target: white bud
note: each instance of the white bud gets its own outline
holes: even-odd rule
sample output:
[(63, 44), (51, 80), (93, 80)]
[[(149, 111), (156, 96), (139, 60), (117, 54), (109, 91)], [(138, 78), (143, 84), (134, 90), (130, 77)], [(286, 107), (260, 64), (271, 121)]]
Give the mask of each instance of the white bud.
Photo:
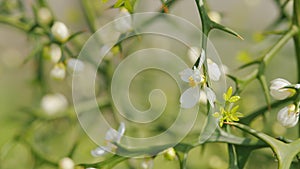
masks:
[(221, 21), (221, 17), (220, 13), (214, 11), (210, 11), (208, 14), (209, 18), (213, 21), (217, 23), (220, 23)]
[(73, 71), (74, 72), (79, 72), (83, 71), (84, 67), (84, 63), (80, 60), (79, 59), (75, 59), (71, 58), (72, 59), (68, 59), (67, 62), (67, 67)]
[(65, 64), (59, 63), (58, 65), (57, 63), (51, 71), (50, 74), (51, 77), (57, 80), (63, 80), (65, 78), (66, 74), (66, 69), (64, 65)]
[(292, 89), (285, 89), (284, 87), (292, 84), (286, 80), (281, 78), (278, 78), (273, 80), (272, 79), (270, 89), (270, 93), (272, 97), (278, 100), (282, 100), (287, 98), (287, 97), (291, 96), (296, 92)]
[(44, 8), (40, 8), (37, 13), (37, 19), (39, 23), (39, 24), (43, 25), (47, 25), (50, 24), (53, 18), (51, 12), (48, 8), (42, 7)]
[(75, 164), (74, 164), (73, 160), (67, 157), (64, 158), (59, 161), (59, 168), (62, 169), (74, 169), (75, 168)]
[(44, 111), (49, 115), (53, 115), (57, 113), (62, 112), (67, 109), (68, 103), (68, 102), (64, 95), (57, 93), (55, 94), (48, 94), (43, 97), (41, 101), (41, 106)]
[(55, 22), (51, 28), (51, 31), (54, 38), (58, 41), (62, 43), (66, 41), (69, 37), (70, 36), (69, 31), (65, 24), (61, 22)]
[(294, 112), (296, 111), (296, 109), (295, 105), (292, 104), (292, 105), (287, 106), (283, 108), (278, 112), (277, 119), (279, 123), (283, 126), (288, 128), (293, 127), (297, 124), (299, 119), (299, 115), (298, 112)]
[(121, 8), (120, 11), (120, 13), (116, 19), (114, 23), (115, 27), (116, 30), (121, 33), (125, 33), (131, 31), (132, 29), (132, 21), (131, 16), (127, 9), (125, 8)]
[(62, 56), (62, 52), (60, 47), (56, 44), (51, 44), (50, 47), (49, 53), (51, 60), (53, 63), (57, 63), (61, 58)]

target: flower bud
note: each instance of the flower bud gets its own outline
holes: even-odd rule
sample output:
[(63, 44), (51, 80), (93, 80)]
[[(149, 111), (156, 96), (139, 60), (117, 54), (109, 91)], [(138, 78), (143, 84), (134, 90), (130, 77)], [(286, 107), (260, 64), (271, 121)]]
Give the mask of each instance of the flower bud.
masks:
[(214, 11), (210, 11), (208, 14), (209, 18), (213, 21), (217, 23), (220, 23), (221, 21), (221, 17), (220, 13)]
[(68, 104), (67, 100), (64, 95), (57, 93), (55, 94), (48, 94), (43, 97), (41, 101), (41, 106), (44, 111), (49, 115), (53, 115), (60, 112), (64, 111), (67, 108)]
[(68, 59), (67, 62), (67, 67), (73, 71), (74, 72), (79, 72), (83, 71), (84, 67), (84, 63), (80, 60), (79, 59), (75, 59), (71, 58), (72, 59)]
[(297, 124), (299, 119), (299, 115), (297, 111), (296, 113), (296, 108), (294, 104), (287, 106), (283, 108), (278, 112), (277, 119), (279, 123), (283, 126), (288, 128), (293, 127)]
[(48, 25), (52, 22), (53, 18), (51, 12), (48, 8), (42, 7), (44, 8), (40, 8), (37, 12), (37, 20), (40, 25)]
[(270, 93), (272, 97), (278, 100), (281, 100), (286, 99), (286, 98), (295, 94), (295, 90), (291, 89), (287, 89), (283, 87), (287, 86), (292, 84), (286, 80), (281, 78), (278, 78), (273, 80), (272, 79), (270, 89)]
[(67, 157), (64, 158), (59, 161), (59, 169), (74, 169), (75, 168), (75, 164), (74, 164), (73, 160)]
[(55, 22), (51, 28), (51, 32), (54, 38), (59, 42), (63, 43), (67, 41), (69, 37), (70, 36), (69, 31), (65, 24), (61, 22)]
[(64, 64), (62, 63), (58, 63), (58, 65), (57, 63), (51, 71), (50, 74), (51, 77), (57, 80), (63, 80), (65, 78), (66, 74), (66, 69)]
[(172, 148), (167, 148), (169, 149), (165, 150), (164, 154), (164, 158), (168, 160), (172, 161), (176, 159), (176, 153), (173, 147), (170, 147)]
[(114, 23), (115, 24), (115, 28), (118, 32), (123, 33), (124, 33), (128, 32), (132, 30), (132, 21), (131, 16), (127, 9), (126, 8), (122, 8), (121, 7), (120, 12), (119, 16), (116, 19)]
[(54, 63), (56, 63), (61, 59), (62, 55), (62, 52), (60, 47), (56, 44), (52, 44), (49, 46), (45, 46), (43, 50), (43, 57), (46, 59), (52, 59), (50, 60)]

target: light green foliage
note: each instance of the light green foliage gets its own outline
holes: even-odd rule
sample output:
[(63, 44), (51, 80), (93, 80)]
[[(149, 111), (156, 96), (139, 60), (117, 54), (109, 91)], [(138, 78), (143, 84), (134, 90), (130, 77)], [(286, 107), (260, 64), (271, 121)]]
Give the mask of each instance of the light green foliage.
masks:
[(243, 117), (243, 114), (239, 112), (238, 113), (239, 105), (234, 105), (239, 99), (240, 101), (240, 96), (232, 96), (232, 87), (229, 87), (226, 93), (224, 93), (223, 98), (225, 102), (225, 106), (224, 107), (220, 107), (220, 112), (217, 112), (213, 114), (214, 117), (219, 118), (219, 125), (222, 127), (225, 121), (227, 123), (238, 121), (240, 117)]

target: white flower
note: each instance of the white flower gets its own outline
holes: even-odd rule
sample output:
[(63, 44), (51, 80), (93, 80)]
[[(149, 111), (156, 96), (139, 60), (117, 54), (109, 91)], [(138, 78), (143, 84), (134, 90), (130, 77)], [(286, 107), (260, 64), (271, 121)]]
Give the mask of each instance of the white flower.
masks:
[(55, 22), (51, 28), (51, 31), (54, 38), (58, 41), (62, 43), (66, 41), (69, 37), (70, 36), (69, 31), (68, 29), (64, 23), (60, 22), (56, 21), (58, 22)]
[(281, 109), (278, 113), (277, 118), (278, 122), (283, 126), (288, 128), (293, 127), (298, 123), (299, 118), (299, 114), (300, 113), (296, 112), (296, 108), (294, 104), (290, 105)]
[(114, 152), (116, 150), (117, 146), (116, 147), (115, 143), (120, 143), (120, 141), (125, 132), (125, 125), (122, 121), (119, 126), (118, 131), (116, 131), (112, 128), (109, 129), (106, 133), (105, 137), (106, 145), (104, 146), (97, 147), (97, 148), (91, 151), (91, 155), (95, 157), (102, 156), (108, 152)]
[(47, 25), (50, 24), (53, 18), (51, 12), (48, 8), (42, 7), (44, 8), (40, 8), (37, 12), (37, 19), (39, 23), (39, 24), (43, 25)]
[(65, 78), (66, 74), (66, 69), (64, 65), (65, 64), (59, 63), (58, 65), (57, 63), (51, 71), (50, 74), (52, 78), (59, 80), (63, 80)]
[[(191, 47), (187, 52), (188, 57), (192, 63), (195, 63), (197, 60), (199, 56), (201, 56), (199, 63), (199, 67), (203, 67), (202, 66), (205, 60), (206, 55), (204, 50), (201, 51), (201, 55), (200, 55), (200, 51), (198, 47)], [(218, 81), (220, 79), (221, 73), (219, 66), (214, 62), (210, 59), (207, 59), (208, 68), (208, 72), (210, 79), (214, 81)]]
[(57, 63), (61, 58), (62, 56), (62, 52), (60, 47), (56, 44), (51, 44), (49, 48), (49, 52), (50, 58), (53, 63)]
[(59, 161), (59, 169), (74, 169), (75, 168), (75, 164), (74, 164), (73, 160), (67, 157), (64, 158)]
[(214, 11), (210, 11), (209, 13), (208, 11), (208, 15), (211, 20), (217, 23), (220, 23), (221, 21), (221, 17), (220, 13)]
[(208, 67), (208, 72), (210, 79), (214, 81), (218, 81), (220, 79), (221, 73), (219, 67), (216, 63), (209, 59), (207, 59)]
[(115, 28), (118, 32), (123, 33), (125, 33), (131, 31), (133, 29), (132, 26), (132, 21), (131, 16), (127, 9), (126, 8), (122, 8), (121, 7), (120, 12), (119, 16), (116, 19), (114, 23)]
[(286, 80), (281, 78), (278, 78), (273, 80), (272, 79), (270, 89), (270, 93), (272, 97), (278, 100), (282, 100), (287, 98), (287, 97), (291, 96), (296, 92), (292, 89), (287, 89), (283, 87), (288, 86), (292, 84)]
[(71, 58), (72, 59), (68, 59), (67, 62), (67, 67), (71, 69), (71, 70), (75, 72), (79, 72), (83, 71), (84, 67), (84, 63), (80, 60), (79, 59), (75, 59)]
[[(201, 74), (200, 70), (195, 67), (192, 69), (188, 68), (180, 72), (181, 79), (186, 82), (188, 82), (191, 87), (187, 89), (187, 90), (183, 92), (180, 98), (181, 107), (184, 108), (191, 108), (195, 106), (199, 101), (201, 97), (200, 96), (201, 90), (199, 89), (199, 85), (201, 86), (205, 81), (205, 77)], [(204, 87), (204, 91), (208, 100), (212, 107), (214, 107), (214, 103), (216, 99), (216, 97), (213, 91), (208, 87)]]
[(68, 102), (64, 95), (57, 93), (55, 94), (48, 94), (43, 97), (41, 101), (41, 106), (44, 111), (49, 115), (53, 115), (59, 112), (65, 111), (68, 105)]

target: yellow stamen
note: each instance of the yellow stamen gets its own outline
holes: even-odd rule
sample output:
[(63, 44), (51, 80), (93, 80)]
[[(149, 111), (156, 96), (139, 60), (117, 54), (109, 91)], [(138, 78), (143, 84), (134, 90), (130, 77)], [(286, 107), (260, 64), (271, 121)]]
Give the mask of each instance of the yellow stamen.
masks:
[(195, 87), (197, 85), (195, 81), (192, 76), (190, 77), (189, 78), (189, 84), (191, 87)]

